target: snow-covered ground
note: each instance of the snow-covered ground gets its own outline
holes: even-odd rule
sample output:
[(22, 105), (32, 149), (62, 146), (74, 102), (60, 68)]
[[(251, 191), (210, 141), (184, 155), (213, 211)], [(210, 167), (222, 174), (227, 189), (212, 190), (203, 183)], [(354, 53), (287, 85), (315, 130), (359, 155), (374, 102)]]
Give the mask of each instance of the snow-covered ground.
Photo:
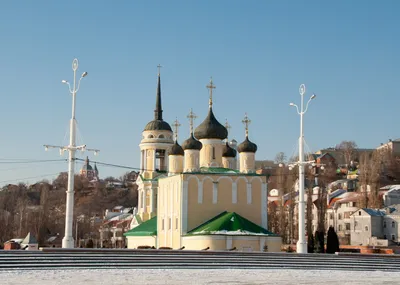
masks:
[(400, 273), (382, 272), (320, 271), (280, 270), (181, 270), (152, 269), (150, 270), (140, 269), (136, 270), (132, 269), (125, 270), (121, 269), (110, 270), (106, 269), (103, 270), (43, 270), (33, 271), (31, 270), (22, 272), (14, 271), (0, 271), (0, 285), (18, 285), (22, 284), (37, 285), (45, 285), (66, 284), (77, 285), (81, 284), (88, 285), (114, 285), (136, 284), (140, 285), (157, 284), (172, 284), (176, 285), (185, 284), (211, 284), (215, 285), (220, 284), (228, 285), (233, 284), (324, 284), (339, 284), (343, 285), (348, 284), (397, 284), (400, 279)]

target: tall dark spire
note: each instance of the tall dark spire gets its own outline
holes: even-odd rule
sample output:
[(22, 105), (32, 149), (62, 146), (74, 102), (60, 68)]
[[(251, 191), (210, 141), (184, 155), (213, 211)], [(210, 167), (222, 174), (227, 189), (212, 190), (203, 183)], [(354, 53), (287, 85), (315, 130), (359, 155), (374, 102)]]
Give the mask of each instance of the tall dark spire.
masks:
[(159, 65), (158, 66), (158, 81), (157, 86), (156, 103), (156, 107), (154, 111), (155, 120), (163, 120), (162, 116), (162, 112), (161, 93), (160, 73), (160, 68), (163, 66)]

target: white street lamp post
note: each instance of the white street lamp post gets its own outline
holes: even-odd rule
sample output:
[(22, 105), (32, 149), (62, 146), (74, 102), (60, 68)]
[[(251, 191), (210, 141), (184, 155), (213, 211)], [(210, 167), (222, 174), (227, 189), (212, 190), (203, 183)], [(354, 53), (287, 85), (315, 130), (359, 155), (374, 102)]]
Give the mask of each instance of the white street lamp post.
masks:
[(68, 181), (66, 201), (65, 237), (62, 240), (62, 248), (74, 248), (74, 240), (72, 232), (73, 224), (74, 193), (74, 184), (75, 152), (78, 150), (84, 151), (86, 150), (90, 151), (94, 151), (95, 156), (99, 150), (95, 149), (87, 149), (86, 145), (76, 146), (76, 121), (75, 117), (76, 95), (80, 87), (81, 80), (89, 73), (85, 72), (81, 75), (77, 85), (76, 82), (76, 74), (78, 67), (78, 60), (75, 58), (72, 63), (72, 68), (74, 75), (73, 82), (73, 86), (72, 90), (70, 84), (67, 80), (62, 80), (62, 84), (67, 84), (70, 92), (72, 96), (72, 117), (70, 121), (70, 141), (68, 146), (64, 146), (44, 145), (46, 150), (49, 148), (60, 148), (60, 156), (66, 151), (70, 152), (68, 162), (69, 162), (68, 171)]
[(305, 185), (304, 167), (311, 162), (309, 161), (304, 161), (304, 144), (303, 121), (303, 116), (307, 111), (310, 101), (316, 97), (315, 93), (310, 97), (304, 109), (304, 103), (305, 85), (301, 83), (299, 90), (301, 97), (301, 106), (300, 111), (296, 104), (290, 102), (290, 106), (296, 107), (297, 112), (300, 116), (300, 126), (299, 149), (299, 159), (297, 163), (299, 170), (299, 203), (298, 207), (299, 225), (299, 238), (297, 244), (297, 253), (307, 253), (307, 242), (305, 236), (305, 213), (306, 207), (304, 198), (305, 194), (304, 183)]

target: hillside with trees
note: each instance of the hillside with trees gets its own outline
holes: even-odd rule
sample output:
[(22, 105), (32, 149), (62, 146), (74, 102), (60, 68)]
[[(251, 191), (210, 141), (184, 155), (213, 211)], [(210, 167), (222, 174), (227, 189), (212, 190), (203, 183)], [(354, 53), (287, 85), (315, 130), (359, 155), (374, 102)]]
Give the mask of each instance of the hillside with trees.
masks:
[[(12, 238), (24, 238), (28, 232), (31, 232), (38, 240), (42, 245), (51, 236), (59, 235), (62, 238), (64, 234), (65, 218), (65, 206), (67, 183), (67, 173), (60, 173), (56, 179), (51, 182), (43, 180), (29, 186), (22, 183), (15, 185), (11, 184), (3, 187), (0, 193), (0, 222), (2, 226), (0, 228), (0, 244)], [(79, 175), (75, 175), (75, 193), (74, 222), (79, 216), (79, 233), (89, 233), (94, 236), (98, 235), (98, 221), (102, 220), (105, 209), (111, 209), (116, 206), (133, 207), (137, 206), (138, 197), (136, 184), (130, 181), (129, 172), (119, 179), (110, 177), (104, 180), (100, 181), (94, 183)], [(120, 181), (124, 187), (110, 187), (108, 181)]]

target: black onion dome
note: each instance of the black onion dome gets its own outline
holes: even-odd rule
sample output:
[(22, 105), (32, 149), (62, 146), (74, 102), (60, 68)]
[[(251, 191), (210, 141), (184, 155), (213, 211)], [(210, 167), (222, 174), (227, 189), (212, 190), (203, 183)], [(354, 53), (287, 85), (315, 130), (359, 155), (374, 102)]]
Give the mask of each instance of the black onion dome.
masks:
[(163, 131), (161, 130), (170, 131), (172, 132), (172, 130), (170, 126), (166, 121), (160, 120), (155, 120), (151, 121), (145, 126), (144, 131), (156, 130)]
[(182, 145), (182, 148), (185, 150), (201, 150), (202, 146), (202, 143), (194, 138), (193, 134), (191, 134), (190, 138), (184, 141)]
[(175, 141), (174, 145), (170, 147), (169, 151), (169, 155), (179, 155), (183, 156), (184, 155), (184, 151), (182, 147), (176, 142), (178, 141)]
[(220, 139), (222, 140), (226, 138), (228, 134), (227, 130), (223, 125), (218, 122), (213, 113), (213, 112), (211, 107), (208, 114), (206, 118), (196, 129), (194, 134), (197, 139)]
[(225, 146), (223, 148), (223, 152), (222, 156), (225, 157), (236, 157), (236, 150), (230, 147), (228, 142), (226, 142)]
[(253, 143), (246, 137), (246, 139), (240, 144), (239, 145), (237, 149), (239, 153), (246, 152), (251, 152), (255, 153), (257, 150), (257, 145)]

